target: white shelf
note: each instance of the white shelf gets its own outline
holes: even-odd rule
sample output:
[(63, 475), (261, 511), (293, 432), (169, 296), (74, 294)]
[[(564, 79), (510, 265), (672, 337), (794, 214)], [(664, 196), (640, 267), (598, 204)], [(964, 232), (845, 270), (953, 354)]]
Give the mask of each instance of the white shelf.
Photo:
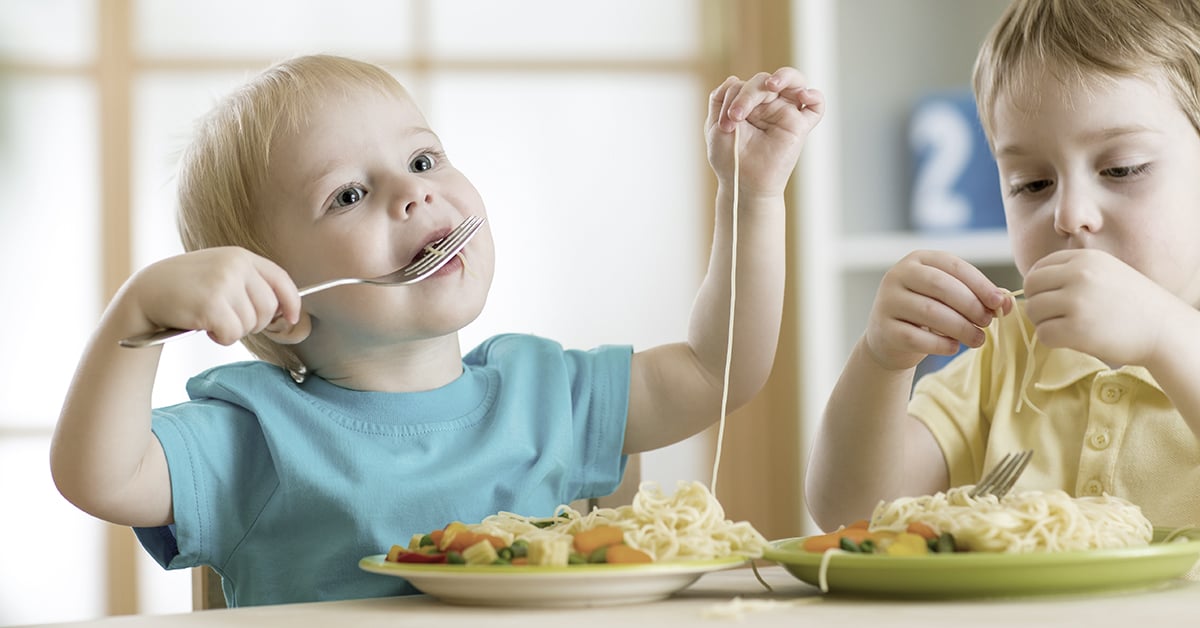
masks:
[(1003, 230), (980, 230), (973, 231), (929, 233), (907, 232), (880, 232), (847, 236), (841, 239), (838, 252), (838, 261), (843, 271), (855, 271), (886, 270), (912, 251), (919, 250), (939, 250), (951, 253), (977, 266), (995, 266), (1012, 264), (1012, 258), (1007, 233)]
[[(1002, 230), (947, 232), (915, 232), (904, 229), (909, 221), (907, 206), (912, 187), (912, 149), (907, 143), (907, 127), (914, 105), (930, 93), (969, 89), (973, 62), (981, 42), (1011, 0), (793, 0), (796, 64), (826, 96), (829, 104), (823, 121), (806, 143), (801, 162), (795, 229), (800, 269), (792, 284), (800, 293), (801, 308), (795, 324), (801, 348), (801, 449), (810, 447), (825, 404), (857, 336), (862, 333), (878, 284), (877, 277), (914, 250), (943, 250), (955, 254), (1002, 282), (1013, 284), (1015, 272), (1007, 236)], [(796, 464), (801, 474), (807, 459), (806, 452)]]

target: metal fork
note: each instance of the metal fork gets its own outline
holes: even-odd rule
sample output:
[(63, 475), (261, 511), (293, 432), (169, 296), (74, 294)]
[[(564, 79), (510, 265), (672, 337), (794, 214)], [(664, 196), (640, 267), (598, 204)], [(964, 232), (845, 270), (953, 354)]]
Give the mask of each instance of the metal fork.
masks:
[(1028, 450), (1017, 453), (1008, 453), (975, 486), (969, 494), (973, 498), (988, 495), (993, 495), (998, 499), (1002, 498), (1013, 486), (1028, 464), (1033, 455), (1033, 450)]
[[(338, 286), (352, 284), (367, 284), (393, 286), (411, 285), (427, 278), (440, 269), (462, 250), (484, 224), (486, 219), (471, 215), (445, 237), (425, 247), (422, 255), (411, 263), (391, 273), (373, 278), (339, 278), (307, 286), (298, 290), (301, 297)], [(168, 328), (129, 337), (118, 341), (121, 347), (138, 348), (159, 345), (170, 340), (198, 333), (201, 330), (191, 330)]]

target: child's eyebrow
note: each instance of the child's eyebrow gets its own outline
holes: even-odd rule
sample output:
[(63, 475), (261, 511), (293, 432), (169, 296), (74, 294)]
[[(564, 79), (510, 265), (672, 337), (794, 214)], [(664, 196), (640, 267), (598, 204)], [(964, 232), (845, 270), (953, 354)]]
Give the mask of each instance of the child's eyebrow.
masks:
[[(1080, 134), (1077, 140), (1082, 143), (1095, 143), (1107, 141), (1122, 137), (1145, 134), (1161, 135), (1163, 131), (1148, 126), (1136, 124), (1108, 127)], [(995, 152), (996, 157), (1018, 157), (1030, 155), (1033, 151), (1017, 143), (998, 145)]]

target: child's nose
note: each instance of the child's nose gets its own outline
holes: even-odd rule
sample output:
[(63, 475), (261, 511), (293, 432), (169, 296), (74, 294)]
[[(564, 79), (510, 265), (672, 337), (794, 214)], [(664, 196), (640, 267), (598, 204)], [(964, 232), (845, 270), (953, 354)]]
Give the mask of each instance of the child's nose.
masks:
[(418, 177), (408, 176), (397, 182), (389, 207), (389, 211), (394, 214), (396, 218), (407, 218), (433, 202), (434, 198), (433, 192), (427, 182)]
[(1055, 211), (1055, 229), (1059, 234), (1070, 236), (1084, 231), (1094, 233), (1101, 227), (1101, 217), (1099, 208), (1094, 199), (1083, 190), (1062, 184), (1059, 190)]

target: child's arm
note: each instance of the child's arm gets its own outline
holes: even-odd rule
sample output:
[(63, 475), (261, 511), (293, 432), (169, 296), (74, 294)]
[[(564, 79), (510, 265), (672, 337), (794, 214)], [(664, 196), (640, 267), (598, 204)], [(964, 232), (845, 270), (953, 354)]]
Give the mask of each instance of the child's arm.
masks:
[(805, 78), (793, 68), (783, 68), (772, 74), (761, 73), (746, 82), (731, 76), (711, 94), (706, 128), (709, 161), (718, 177), (714, 239), (709, 266), (693, 308), (686, 342), (652, 348), (633, 355), (629, 410), (624, 451), (632, 453), (668, 445), (698, 432), (719, 419), (724, 372), (729, 313), (732, 229), (734, 126), (738, 125), (740, 167), (737, 299), (729, 398), (729, 411), (745, 403), (763, 387), (773, 363), (781, 320), (785, 267), (785, 186), (797, 163), (805, 138), (822, 116), (825, 101), (819, 92), (806, 89)]
[(916, 365), (929, 354), (954, 355), (960, 342), (977, 348), (985, 339), (981, 328), (989, 324), (997, 308), (1011, 309), (1011, 300), (975, 267), (947, 253), (922, 251), (908, 255), (885, 274), (878, 291), (865, 333), (854, 348), (830, 398), (813, 447), (806, 480), (807, 503), (816, 523), (826, 530), (868, 516), (879, 500), (933, 492), (949, 487), (945, 459), (928, 429), (906, 412)]
[(131, 349), (118, 346), (119, 339), (163, 327), (207, 330), (213, 339), (228, 346), (249, 333), (261, 331), (282, 311), (279, 327), (295, 323), (299, 320), (300, 300), (294, 283), (282, 268), (243, 249), (229, 247), (199, 251), (157, 262), (131, 277), (110, 303), (82, 357), (66, 397), (51, 445), (51, 468), (55, 482), (63, 496), (87, 513), (116, 524), (144, 526), (164, 525), (172, 521), (170, 481), (163, 452), (151, 429), (151, 394), (161, 348)]
[(1196, 435), (1200, 438), (1200, 388), (1195, 384), (1200, 365), (1200, 314), (1194, 306), (1111, 254), (1099, 250), (1075, 249), (1055, 252), (1033, 264), (1025, 279), (1026, 312), (1034, 324), (1038, 341), (1050, 347), (1065, 347), (1092, 355), (1110, 364), (1137, 364), (1148, 369)]

